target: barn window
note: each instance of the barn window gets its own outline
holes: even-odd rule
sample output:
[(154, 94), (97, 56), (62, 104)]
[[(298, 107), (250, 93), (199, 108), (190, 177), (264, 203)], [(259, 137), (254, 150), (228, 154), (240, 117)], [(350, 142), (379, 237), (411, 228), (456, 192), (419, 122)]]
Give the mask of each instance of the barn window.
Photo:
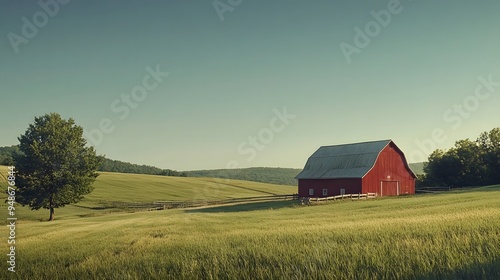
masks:
[(323, 189), (322, 191), (322, 195), (325, 196), (328, 194), (328, 190), (327, 189)]
[(343, 188), (341, 189), (340, 190), (340, 195), (345, 195), (345, 189)]
[(314, 189), (309, 189), (309, 194), (310, 196), (314, 195)]

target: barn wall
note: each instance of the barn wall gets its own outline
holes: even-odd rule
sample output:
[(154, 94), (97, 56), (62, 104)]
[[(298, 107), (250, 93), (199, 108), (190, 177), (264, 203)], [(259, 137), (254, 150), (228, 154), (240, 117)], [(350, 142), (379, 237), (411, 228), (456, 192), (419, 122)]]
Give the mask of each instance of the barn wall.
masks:
[(399, 183), (399, 194), (415, 194), (415, 179), (405, 165), (405, 160), (402, 154), (396, 146), (392, 143), (384, 148), (380, 154), (374, 167), (367, 173), (362, 180), (363, 186), (363, 193), (376, 193), (381, 196), (381, 183), (383, 190), (382, 196), (391, 195), (396, 195), (396, 187)]
[[(355, 178), (353, 179), (299, 179), (298, 182), (299, 187), (298, 193), (299, 197), (324, 197), (322, 192), (323, 188), (328, 190), (327, 196), (334, 196), (340, 194), (340, 189), (345, 189), (345, 194), (356, 194), (361, 192), (361, 178)], [(309, 193), (309, 189), (314, 189), (314, 195), (310, 196)]]

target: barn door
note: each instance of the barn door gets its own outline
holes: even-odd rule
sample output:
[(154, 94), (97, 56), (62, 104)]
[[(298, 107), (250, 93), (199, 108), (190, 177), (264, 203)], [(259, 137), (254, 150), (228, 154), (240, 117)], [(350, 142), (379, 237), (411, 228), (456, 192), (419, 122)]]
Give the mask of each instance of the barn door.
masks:
[(381, 181), (381, 185), (380, 190), (381, 196), (392, 196), (399, 195), (400, 191), (399, 181)]

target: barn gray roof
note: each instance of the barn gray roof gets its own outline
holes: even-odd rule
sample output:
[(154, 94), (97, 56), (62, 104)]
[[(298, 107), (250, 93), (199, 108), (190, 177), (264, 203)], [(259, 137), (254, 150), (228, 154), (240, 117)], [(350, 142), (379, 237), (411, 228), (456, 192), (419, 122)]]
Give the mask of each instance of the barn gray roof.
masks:
[(351, 144), (328, 146), (322, 146), (309, 158), (302, 172), (295, 177), (297, 179), (324, 179), (347, 178), (363, 178), (374, 165), (377, 159), (379, 154), (388, 144), (393, 141), (390, 140), (377, 141)]

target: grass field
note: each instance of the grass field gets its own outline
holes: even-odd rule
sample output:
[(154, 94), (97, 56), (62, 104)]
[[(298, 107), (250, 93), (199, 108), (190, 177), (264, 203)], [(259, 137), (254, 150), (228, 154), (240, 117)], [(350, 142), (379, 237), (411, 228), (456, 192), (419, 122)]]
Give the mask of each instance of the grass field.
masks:
[[(211, 200), (240, 197), (265, 196), (275, 194), (292, 194), (297, 192), (297, 187), (245, 181), (211, 178), (197, 178), (173, 177), (133, 174), (112, 173), (102, 172), (94, 184), (95, 188), (93, 192), (85, 197), (82, 201), (75, 205), (71, 205), (55, 210), (56, 219), (65, 219), (78, 217), (102, 215), (124, 210), (113, 207), (118, 203), (150, 203), (156, 201), (179, 201), (202, 200)], [(17, 211), (18, 218), (25, 220), (42, 220), (48, 218), (48, 210), (31, 211), (23, 207)], [(5, 190), (7, 185), (5, 179), (0, 176), (0, 189)], [(0, 166), (0, 174), (7, 175), (7, 166)], [(0, 199), (4, 200), (6, 195), (2, 192)]]
[[(78, 216), (76, 212), (86, 213), (87, 209), (72, 208), (73, 213), (53, 222), (39, 222), (33, 212), (24, 212), (25, 218), (19, 219), (16, 233), (17, 273), (8, 273), (6, 261), (0, 273), (0, 279), (500, 279), (500, 186), (491, 186), (474, 190), (359, 201), (331, 202), (313, 206), (299, 206), (290, 201), (253, 203), (245, 205), (230, 205), (201, 209), (182, 209), (149, 212), (123, 213), (107, 213), (94, 216)], [(135, 194), (134, 188), (150, 189), (144, 193), (155, 193), (154, 184), (158, 178), (126, 178), (122, 175), (107, 174), (118, 181), (104, 192), (97, 187), (87, 203), (99, 203), (106, 200), (125, 199), (136, 200), (112, 188)], [(167, 199), (189, 197), (188, 193), (173, 185), (163, 193)], [(214, 195), (230, 196), (222, 186), (207, 185), (207, 196)], [(2, 229), (1, 234), (5, 243), (3, 256), (7, 253), (6, 230)], [(97, 184), (107, 184), (105, 173)], [(136, 199), (151, 199), (145, 194)], [(63, 215), (65, 208), (55, 210)], [(212, 187), (219, 188), (219, 192), (211, 191)], [(6, 212), (4, 203), (1, 211)], [(259, 191), (270, 191), (266, 188)]]

